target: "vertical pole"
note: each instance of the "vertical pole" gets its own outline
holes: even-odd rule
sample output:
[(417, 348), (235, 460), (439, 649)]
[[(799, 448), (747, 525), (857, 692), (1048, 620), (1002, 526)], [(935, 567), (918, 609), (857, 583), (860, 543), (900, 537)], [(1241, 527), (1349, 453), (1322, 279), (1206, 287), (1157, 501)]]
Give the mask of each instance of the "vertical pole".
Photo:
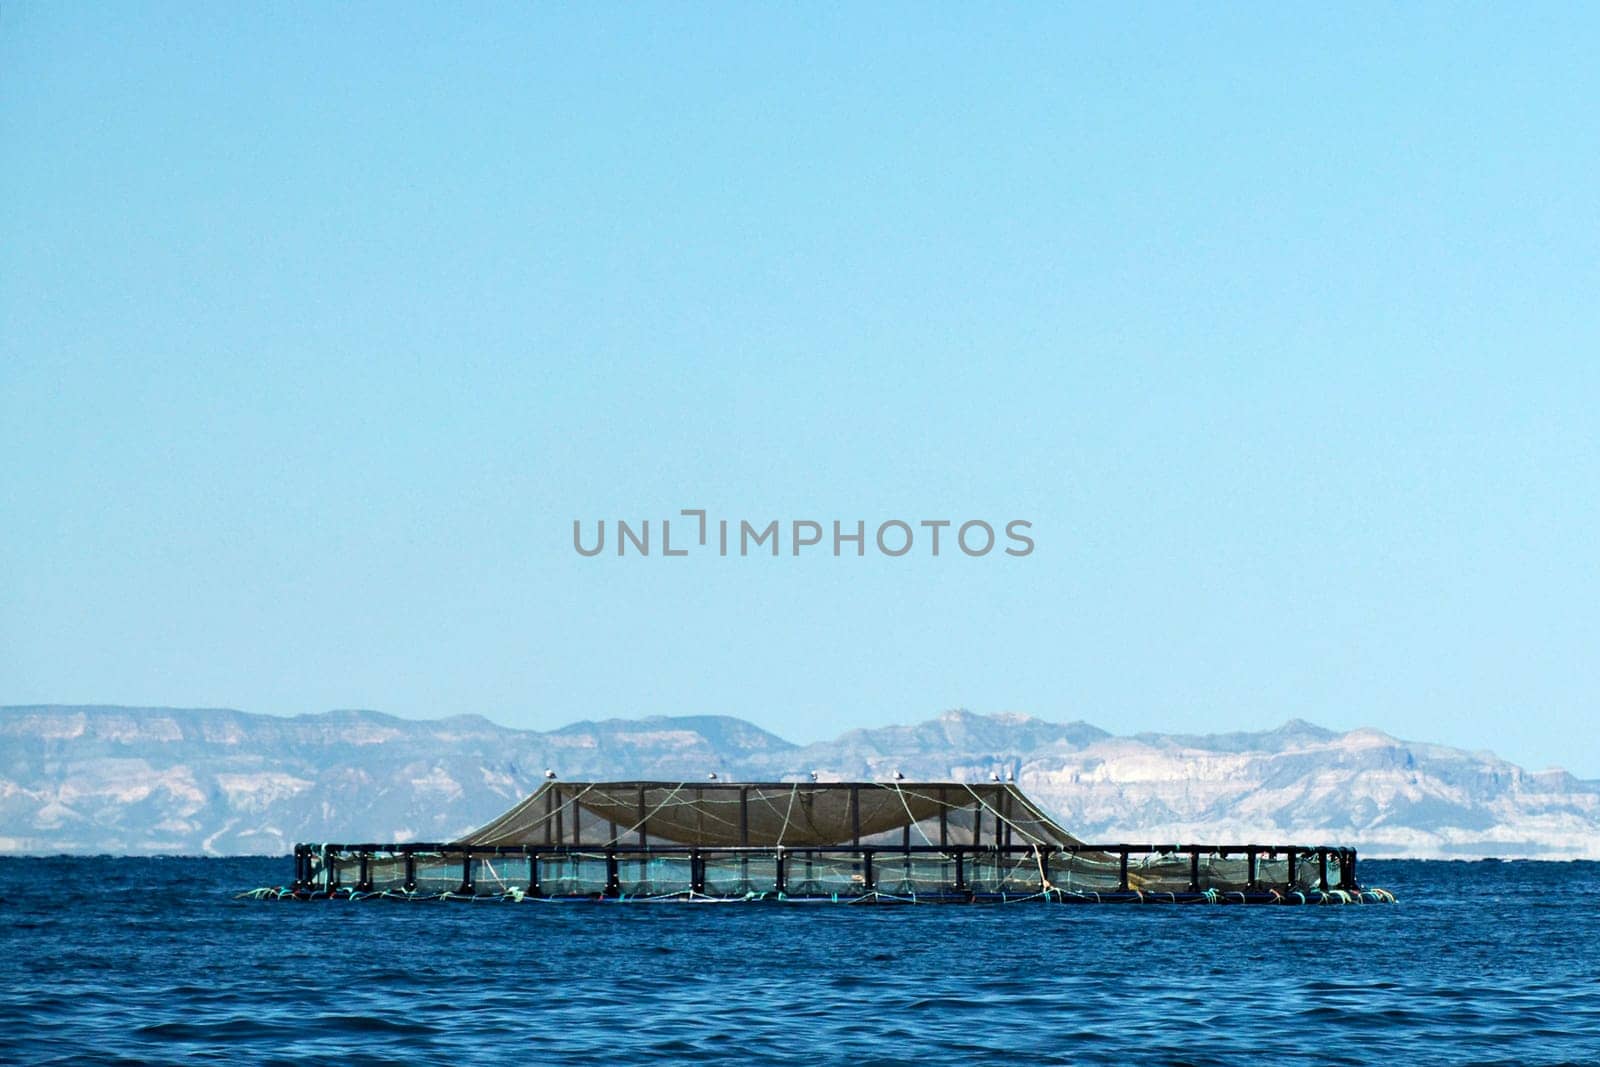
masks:
[(462, 860), (462, 881), (459, 891), (460, 895), (475, 895), (475, 889), (472, 866), (472, 858), (470, 853), (464, 853)]
[(974, 803), (974, 810), (973, 835), (973, 843), (975, 847), (981, 845), (983, 814), (981, 803)]
[(965, 852), (959, 847), (954, 851), (955, 871), (955, 883), (954, 887), (957, 892), (964, 892), (966, 888), (965, 867)]
[(1129, 881), (1129, 850), (1125, 847), (1119, 851), (1119, 891), (1127, 892), (1130, 888)]
[(786, 857), (781, 848), (776, 852), (775, 865), (775, 893), (785, 894), (787, 890), (786, 877)]
[(941, 787), (937, 791), (937, 800), (939, 804), (939, 844), (942, 849), (948, 846), (948, 808), (945, 788)]
[(1199, 892), (1199, 883), (1200, 879), (1199, 870), (1200, 850), (1196, 847), (1190, 849), (1190, 877), (1189, 892)]
[(416, 861), (414, 853), (406, 852), (404, 859), (404, 887), (408, 892), (415, 891), (417, 885), (416, 878)]
[(877, 885), (873, 863), (873, 851), (869, 849), (863, 851), (862, 855), (864, 888), (869, 892), (873, 891)]
[(617, 855), (613, 847), (609, 847), (606, 851), (606, 860), (607, 880), (605, 893), (612, 896), (620, 896), (620, 876)]
[(739, 794), (740, 846), (749, 846), (749, 786), (741, 786)]
[(860, 847), (860, 785), (851, 785), (849, 799), (852, 830), (852, 841), (854, 846)]
[(1319, 887), (1322, 892), (1326, 893), (1329, 889), (1328, 878), (1328, 853), (1326, 848), (1318, 851), (1319, 869)]
[(703, 893), (705, 885), (704, 861), (700, 851), (696, 849), (691, 852), (690, 858), (691, 868), (691, 890), (696, 893)]
[(646, 824), (647, 818), (646, 791), (644, 786), (640, 786), (638, 790), (638, 844), (642, 847), (647, 844), (647, 831)]
[(1247, 888), (1254, 891), (1257, 887), (1258, 875), (1258, 851), (1251, 847), (1247, 852)]
[(1297, 882), (1297, 856), (1296, 851), (1292, 846), (1286, 850), (1287, 859), (1288, 883), (1292, 888)]
[(356, 889), (360, 892), (371, 892), (370, 871), (370, 855), (363, 851), (358, 858), (358, 881)]
[(528, 882), (530, 895), (537, 897), (542, 895), (540, 871), (540, 859), (537, 853), (529, 855), (529, 873)]
[(1354, 891), (1359, 885), (1356, 875), (1356, 862), (1357, 854), (1355, 849), (1347, 849), (1341, 864), (1341, 881), (1342, 887)]
[(552, 785), (547, 787), (546, 798), (546, 816), (544, 820), (544, 831), (545, 844), (553, 844), (559, 842), (560, 817), (556, 802), (556, 787)]

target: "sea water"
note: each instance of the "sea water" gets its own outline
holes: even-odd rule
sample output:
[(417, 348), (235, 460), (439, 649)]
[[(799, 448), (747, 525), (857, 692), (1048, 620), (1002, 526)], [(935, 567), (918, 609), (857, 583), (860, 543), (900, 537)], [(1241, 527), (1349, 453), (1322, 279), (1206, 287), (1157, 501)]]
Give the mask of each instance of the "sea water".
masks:
[(238, 891), (290, 879), (290, 859), (0, 859), (0, 1063), (146, 1062), (185, 1059), (265, 1063), (884, 1064), (1207, 1064), (1600, 1063), (1600, 864), (1361, 862), (1361, 880), (1396, 891), (1398, 906), (1323, 907), (998, 905), (944, 906), (550, 903), (262, 902), (234, 899)]

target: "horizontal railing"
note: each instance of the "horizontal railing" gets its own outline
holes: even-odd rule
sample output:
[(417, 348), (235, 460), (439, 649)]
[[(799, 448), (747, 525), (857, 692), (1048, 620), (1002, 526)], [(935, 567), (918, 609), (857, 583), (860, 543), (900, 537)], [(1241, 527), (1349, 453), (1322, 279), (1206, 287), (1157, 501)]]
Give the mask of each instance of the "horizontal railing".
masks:
[[(294, 893), (374, 892), (373, 864), (400, 862), (404, 872), (397, 887), (408, 894), (418, 888), (417, 860), (425, 857), (432, 865), (460, 863), (461, 880), (448, 895), (478, 895), (474, 865), (479, 860), (526, 857), (527, 878), (516, 883), (526, 895), (612, 897), (623, 896), (622, 865), (655, 859), (688, 860), (686, 892), (706, 894), (708, 860), (765, 858), (772, 861), (770, 887), (763, 881), (762, 893), (802, 896), (814, 880), (792, 878), (798, 863), (851, 864), (851, 881), (844, 895), (870, 895), (879, 891), (879, 871), (891, 871), (901, 859), (909, 881), (912, 860), (938, 858), (951, 867), (952, 877), (934, 893), (968, 898), (985, 893), (971, 876), (978, 865), (1012, 860), (1012, 871), (1038, 869), (1038, 892), (1060, 890), (1052, 882), (1051, 861), (1078, 859), (1094, 862), (1094, 869), (1064, 867), (1055, 872), (1065, 880), (1092, 874), (1117, 880), (1105, 893), (1135, 894), (1155, 877), (1148, 866), (1134, 866), (1134, 858), (1163, 857), (1167, 867), (1159, 893), (1203, 893), (1203, 860), (1245, 859), (1244, 880), (1234, 880), (1232, 892), (1267, 894), (1307, 886), (1326, 894), (1336, 890), (1359, 894), (1355, 850), (1328, 846), (1236, 844), (1135, 843), (1052, 845), (949, 845), (737, 846), (643, 845), (512, 845), (490, 846), (416, 842), (296, 844)], [(573, 894), (550, 892), (541, 882), (542, 863), (568, 860), (604, 861), (604, 887)], [(1285, 879), (1261, 879), (1261, 861), (1274, 863), (1285, 862)], [(1187, 860), (1187, 883), (1170, 868)], [(354, 881), (344, 881), (342, 867), (354, 863)], [(1330, 882), (1329, 865), (1337, 865), (1337, 882)]]

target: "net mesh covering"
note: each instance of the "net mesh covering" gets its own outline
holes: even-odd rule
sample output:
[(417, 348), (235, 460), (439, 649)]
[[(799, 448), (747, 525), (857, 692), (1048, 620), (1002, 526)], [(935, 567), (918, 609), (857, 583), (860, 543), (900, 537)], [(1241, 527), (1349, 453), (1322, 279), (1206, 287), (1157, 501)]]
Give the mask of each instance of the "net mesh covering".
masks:
[(604, 783), (549, 783), (496, 819), (452, 844), (481, 846), (534, 845), (677, 845), (703, 847), (956, 846), (1075, 845), (1081, 842), (1059, 827), (1012, 784), (888, 783), (671, 784), (656, 782), (612, 782)]
[[(686, 853), (659, 854), (568, 851), (552, 854), (474, 856), (439, 852), (411, 852), (412, 876), (408, 890), (405, 857), (380, 854), (336, 854), (314, 860), (315, 879), (327, 888), (364, 886), (371, 892), (400, 891), (423, 894), (518, 895), (534, 887), (543, 895), (555, 897), (597, 896), (610, 892), (631, 898), (691, 895), (732, 899), (782, 892), (791, 897), (850, 897), (870, 895), (917, 899), (959, 892), (977, 894), (1115, 893), (1122, 890), (1119, 857), (1105, 853), (1054, 853), (1014, 847), (1008, 852), (875, 852), (870, 861), (858, 850), (801, 849), (785, 853), (781, 872), (777, 853), (702, 852), (698, 887), (693, 857)], [(1322, 868), (1315, 856), (1301, 856), (1291, 879), (1287, 858), (1258, 855), (1254, 887), (1246, 857), (1202, 855), (1197, 860), (1186, 851), (1130, 857), (1126, 891), (1150, 894), (1314, 890), (1322, 884)], [(1345, 881), (1338, 853), (1327, 855), (1327, 885), (1337, 887)]]

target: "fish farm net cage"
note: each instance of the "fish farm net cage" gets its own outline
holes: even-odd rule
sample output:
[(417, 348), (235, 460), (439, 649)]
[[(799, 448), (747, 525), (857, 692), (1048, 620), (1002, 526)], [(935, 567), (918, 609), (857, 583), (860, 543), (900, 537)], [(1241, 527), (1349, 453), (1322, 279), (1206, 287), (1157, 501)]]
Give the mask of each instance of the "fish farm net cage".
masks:
[(634, 901), (919, 903), (1040, 901), (1094, 903), (1391, 903), (1393, 894), (1357, 883), (1355, 850), (1330, 846), (1084, 843), (1062, 829), (1012, 784), (916, 783), (684, 783), (632, 782), (548, 783), (499, 817), (456, 841), (442, 843), (297, 844), (293, 884), (251, 891), (250, 897), (299, 900)]

